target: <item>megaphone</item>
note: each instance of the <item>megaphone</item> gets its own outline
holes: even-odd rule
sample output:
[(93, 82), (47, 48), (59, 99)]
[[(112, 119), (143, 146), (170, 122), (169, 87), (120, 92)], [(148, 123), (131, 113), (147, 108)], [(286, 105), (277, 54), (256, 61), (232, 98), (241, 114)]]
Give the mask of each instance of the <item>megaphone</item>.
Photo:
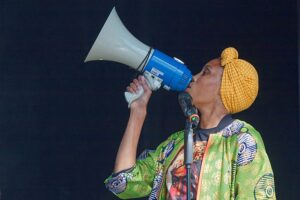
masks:
[[(182, 91), (186, 89), (192, 79), (192, 75), (189, 69), (186, 67), (182, 61), (176, 58), (172, 58), (158, 50), (152, 48), (135, 38), (125, 27), (119, 17), (114, 7), (111, 12), (86, 58), (85, 62), (89, 61), (102, 60), (112, 61), (124, 64), (142, 73), (145, 77), (149, 86), (153, 90), (157, 90), (163, 85), (166, 90)], [(141, 87), (136, 95), (125, 91), (125, 97), (130, 107), (131, 102), (140, 97), (144, 92)]]

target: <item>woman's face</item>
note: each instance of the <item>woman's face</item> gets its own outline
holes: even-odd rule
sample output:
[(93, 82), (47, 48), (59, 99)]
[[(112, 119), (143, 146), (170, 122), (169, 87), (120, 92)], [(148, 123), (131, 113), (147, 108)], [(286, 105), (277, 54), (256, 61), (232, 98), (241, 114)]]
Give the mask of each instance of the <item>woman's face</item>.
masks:
[(193, 80), (189, 85), (189, 86), (186, 90), (186, 92), (190, 94), (193, 100), (193, 105), (197, 106), (208, 104), (213, 102), (218, 98), (220, 98), (220, 90), (221, 82), (223, 71), (223, 67), (221, 67), (221, 63), (219, 58), (210, 61), (205, 65), (199, 73), (193, 76)]

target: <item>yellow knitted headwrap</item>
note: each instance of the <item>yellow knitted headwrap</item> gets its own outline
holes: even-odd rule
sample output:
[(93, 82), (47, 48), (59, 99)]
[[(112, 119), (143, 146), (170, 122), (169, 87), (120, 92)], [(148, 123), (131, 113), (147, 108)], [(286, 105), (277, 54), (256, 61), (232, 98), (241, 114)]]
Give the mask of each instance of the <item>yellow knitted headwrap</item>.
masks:
[(227, 110), (231, 113), (236, 113), (244, 110), (250, 107), (253, 102), (257, 96), (259, 87), (258, 80), (258, 75), (254, 67), (248, 62), (244, 60), (238, 58), (238, 51), (234, 48), (231, 47), (224, 49), (221, 55), (221, 65), (224, 69), (222, 77), (221, 88), (221, 98), (224, 105)]

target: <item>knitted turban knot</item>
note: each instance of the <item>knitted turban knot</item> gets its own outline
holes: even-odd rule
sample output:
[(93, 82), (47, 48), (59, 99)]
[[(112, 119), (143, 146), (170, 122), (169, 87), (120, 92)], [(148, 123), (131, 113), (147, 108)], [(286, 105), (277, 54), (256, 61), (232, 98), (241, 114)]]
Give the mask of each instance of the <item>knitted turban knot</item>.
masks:
[(227, 110), (231, 113), (236, 113), (244, 110), (250, 107), (254, 101), (257, 96), (258, 92), (258, 75), (254, 67), (248, 62), (244, 60), (238, 58), (238, 51), (234, 48), (230, 47), (222, 51), (221, 57), (221, 64), (224, 69), (222, 77), (221, 90), (221, 98), (224, 105)]

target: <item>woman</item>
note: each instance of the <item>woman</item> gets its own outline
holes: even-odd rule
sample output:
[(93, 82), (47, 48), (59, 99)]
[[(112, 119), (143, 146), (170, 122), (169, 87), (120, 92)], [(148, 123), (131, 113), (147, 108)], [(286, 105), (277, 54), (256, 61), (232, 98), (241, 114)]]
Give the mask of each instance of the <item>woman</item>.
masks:
[[(247, 109), (254, 101), (258, 92), (258, 76), (254, 67), (248, 62), (238, 58), (238, 51), (231, 47), (223, 50), (221, 57), (209, 61), (203, 68), (200, 73), (196, 74), (186, 91), (192, 98), (192, 103), (198, 110), (201, 116), (199, 127), (194, 134), (192, 174), (192, 184), (191, 193), (192, 199), (242, 199), (276, 199), (274, 184), (273, 172), (260, 135), (252, 126), (243, 121), (231, 118), (231, 114)], [(121, 198), (127, 199), (147, 196), (151, 199), (186, 199), (186, 188), (185, 171), (183, 159), (183, 131), (172, 134), (168, 139), (159, 145), (155, 151), (144, 151), (140, 157), (136, 160), (136, 152), (139, 138), (146, 115), (148, 101), (152, 93), (142, 76), (132, 82), (127, 88), (128, 92), (136, 93), (139, 87), (143, 87), (145, 94), (131, 104), (129, 121), (119, 148), (115, 164), (114, 172), (105, 182), (108, 189)]]

